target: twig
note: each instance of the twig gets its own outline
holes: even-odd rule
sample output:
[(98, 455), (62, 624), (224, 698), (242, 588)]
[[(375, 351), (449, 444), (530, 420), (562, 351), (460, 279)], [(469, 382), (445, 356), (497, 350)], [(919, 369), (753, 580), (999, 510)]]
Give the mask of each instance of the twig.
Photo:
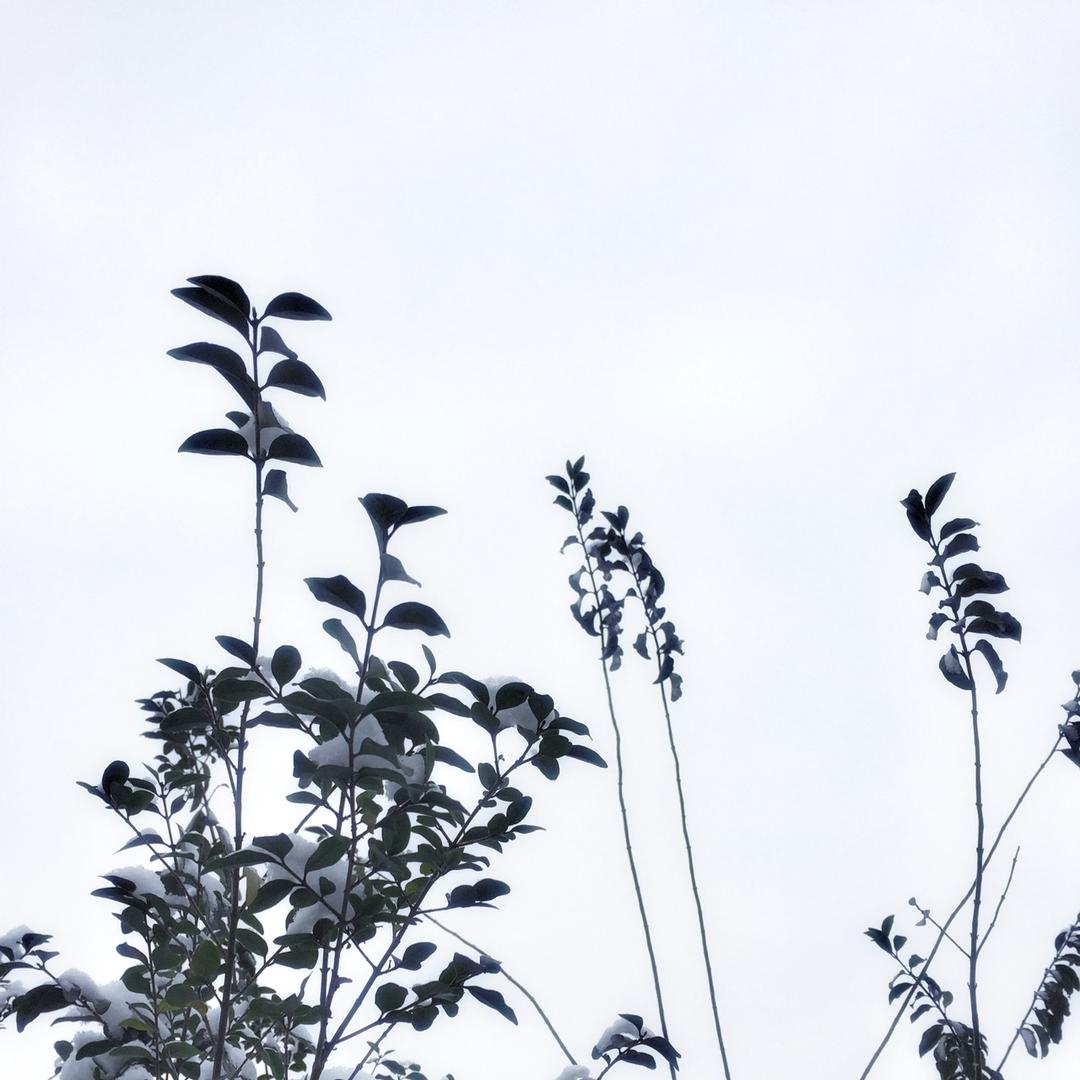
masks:
[[(528, 999), (544, 1023), (571, 1065), (577, 1065), (576, 1060), (555, 1028), (550, 1019), (535, 997), (500, 964), (500, 973)], [(429, 914), (423, 916), (444, 932), (460, 941), (468, 947), (483, 956), (491, 956), (487, 952), (457, 932), (441, 923)]]
[(1019, 854), (1020, 847), (1018, 846), (1014, 855), (1006, 883), (1002, 893), (996, 906), (994, 914), (989, 925), (984, 934), (982, 941), (978, 946), (978, 952), (983, 949), (989, 936), (995, 925), (1012, 882)]
[[(1021, 792), (1011, 810), (1001, 826), (993, 843), (989, 849), (983, 862), (983, 870), (988, 867), (1007, 829), (1038, 778), (1058, 750), (1063, 738), (1059, 733), (1049, 752), (1036, 769)], [(863, 1080), (869, 1076), (895, 1031), (914, 993), (914, 986), (900, 1004), (886, 1032), (858, 1079)], [(927, 972), (945, 937), (948, 928), (963, 908), (974, 891), (973, 882), (943, 925), (938, 937), (926, 961), (923, 971)]]

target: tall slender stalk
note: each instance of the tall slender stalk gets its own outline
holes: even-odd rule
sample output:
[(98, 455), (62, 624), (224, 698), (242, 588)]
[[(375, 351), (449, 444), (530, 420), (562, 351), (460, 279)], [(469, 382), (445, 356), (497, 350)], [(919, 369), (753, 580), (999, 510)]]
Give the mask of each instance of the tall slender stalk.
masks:
[[(616, 757), (616, 788), (626, 852), (650, 965), (662, 1034), (666, 1040), (669, 1036), (659, 972), (650, 924), (646, 908), (631, 837), (624, 787), (624, 768), (622, 754), (622, 736), (617, 717), (612, 694), (609, 665), (605, 652), (602, 632), (600, 659), (610, 720), (615, 739)], [(589, 552), (580, 519), (577, 491), (573, 490), (570, 497), (578, 540), (581, 545), (585, 568), (589, 581), (589, 591), (596, 605), (597, 617), (601, 617), (604, 609), (600, 588), (597, 582), (595, 562)], [(670, 1076), (675, 1080), (675, 1067), (669, 1063)]]
[[(255, 406), (252, 417), (254, 428), (255, 512), (254, 532), (256, 555), (256, 582), (252, 637), (252, 652), (258, 656), (262, 616), (265, 570), (262, 521), (264, 500), (263, 487), (263, 473), (264, 463), (261, 451), (261, 394), (258, 369), (258, 333), (259, 319), (254, 312), (251, 319), (251, 335), (250, 344), (255, 395)], [(240, 903), (240, 887), (241, 871), (238, 866), (231, 870), (230, 904), (219, 1024), (215, 1041), (212, 1080), (220, 1080), (227, 1034), (231, 1017)], [(250, 701), (244, 703), (241, 711), (234, 788), (234, 850), (239, 850), (243, 843), (243, 797), (248, 720), (251, 706)]]
[(655, 623), (645, 602), (646, 594), (637, 561), (632, 556), (627, 562), (646, 613), (647, 629), (653, 643), (654, 656), (658, 673), (657, 683), (662, 704), (678, 799), (682, 835), (700, 937), (702, 957), (706, 972), (713, 1022), (726, 1080), (732, 1080), (718, 1010), (715, 983), (689, 828), (680, 761), (675, 738), (666, 688), (661, 646)]

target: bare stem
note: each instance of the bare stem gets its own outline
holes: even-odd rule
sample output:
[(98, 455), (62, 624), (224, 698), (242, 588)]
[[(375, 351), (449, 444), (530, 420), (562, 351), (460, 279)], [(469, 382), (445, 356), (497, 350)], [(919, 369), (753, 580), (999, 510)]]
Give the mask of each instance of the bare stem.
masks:
[(1020, 850), (1019, 845), (1014, 855), (1006, 883), (997, 904), (991, 921), (978, 947), (980, 953), (985, 946), (990, 934), (995, 926), (1012, 882)]
[[(615, 739), (616, 757), (617, 794), (626, 851), (650, 965), (662, 1033), (666, 1040), (669, 1036), (656, 955), (630, 834), (628, 815), (624, 792), (624, 770), (622, 756), (622, 738), (613, 701), (608, 663), (603, 654), (603, 639), (601, 639), (601, 663), (609, 714)], [(600, 591), (597, 583), (594, 563), (589, 553), (578, 517), (577, 499), (575, 495), (572, 500), (573, 512), (586, 569), (590, 582), (590, 589), (599, 614), (602, 610)], [(676, 1080), (674, 1066), (669, 1065), (671, 1080)]]
[[(571, 1065), (577, 1064), (573, 1055), (553, 1025), (550, 1019), (535, 997), (500, 964), (500, 973), (528, 999), (544, 1023)], [(423, 916), (444, 932), (458, 940), (482, 956), (490, 956), (486, 951), (434, 918), (429, 913)]]

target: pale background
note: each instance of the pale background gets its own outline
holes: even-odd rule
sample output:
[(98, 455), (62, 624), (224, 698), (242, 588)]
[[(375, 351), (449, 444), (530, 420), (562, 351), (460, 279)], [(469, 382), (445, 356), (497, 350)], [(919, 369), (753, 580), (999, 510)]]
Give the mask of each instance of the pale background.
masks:
[[(677, 720), (735, 1078), (856, 1078), (887, 1023), (888, 961), (860, 932), (892, 911), (909, 928), (911, 893), (943, 914), (968, 884), (973, 857), (967, 698), (941, 680), (918, 585), (924, 557), (897, 500), (949, 469), (960, 474), (945, 509), (983, 521), (984, 565), (1006, 574), (1025, 642), (1002, 646), (1011, 684), (984, 710), (987, 805), (992, 830), (1053, 738), (1080, 654), (1076, 541), (1080, 8), (1056, 3), (110, 3), (8, 6), (0, 147), (4, 407), (1, 552), (4, 782), (0, 794), (0, 929), (23, 921), (54, 934), (66, 962), (110, 978), (120, 969), (108, 904), (86, 897), (98, 875), (130, 860), (118, 824), (74, 785), (113, 759), (147, 752), (132, 699), (170, 683), (155, 655), (219, 661), (214, 633), (246, 634), (252, 580), (247, 472), (235, 461), (175, 455), (178, 442), (236, 405), (214, 373), (167, 359), (167, 347), (228, 334), (167, 295), (193, 273), (235, 276), (259, 303), (287, 288), (311, 293), (336, 319), (287, 334), (325, 379), (329, 403), (289, 398), (281, 410), (321, 451), (325, 471), (290, 470), (300, 515), (270, 506), (267, 641), (294, 640), (311, 662), (337, 661), (301, 577), (342, 572), (366, 582), (372, 551), (356, 495), (381, 489), (452, 511), (403, 541), (403, 557), (455, 634), (439, 651), (444, 665), (528, 677), (610, 744), (594, 650), (568, 617), (566, 522), (541, 477), (586, 452), (601, 504), (628, 503), (669, 581), (670, 610), (688, 644)], [(500, 867), (515, 888), (498, 913), (461, 913), (454, 919), (535, 990), (581, 1055), (617, 1010), (653, 1011), (608, 774), (581, 767), (554, 788), (535, 780), (542, 833), (517, 846)], [(1080, 771), (1056, 760), (1018, 821), (1018, 875), (982, 967), (984, 1025), (998, 1051), (1026, 1007), (1059, 931), (1080, 908)], [(637, 665), (617, 677), (634, 817), (687, 1080), (718, 1076), (653, 690)], [(518, 1030), (477, 1005), (426, 1034), (392, 1040), (431, 1071), (469, 1080), (551, 1080), (563, 1062), (524, 1001), (509, 993), (523, 1020)], [(4, 1077), (47, 1077), (56, 1029), (0, 1035)], [(1045, 1064), (1014, 1051), (1009, 1079), (1076, 1077), (1080, 1040), (1075, 1020)], [(906, 1020), (875, 1077), (931, 1077)], [(987, 889), (995, 899), (1013, 849), (1006, 844)], [(962, 995), (961, 968), (938, 974)]]

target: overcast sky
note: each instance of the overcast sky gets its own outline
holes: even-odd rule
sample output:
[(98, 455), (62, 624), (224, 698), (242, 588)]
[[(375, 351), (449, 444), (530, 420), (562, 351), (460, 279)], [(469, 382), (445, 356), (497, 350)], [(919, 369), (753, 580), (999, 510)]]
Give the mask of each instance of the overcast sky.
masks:
[[(213, 635), (247, 633), (252, 582), (247, 474), (237, 462), (174, 454), (190, 431), (218, 425), (233, 402), (213, 373), (167, 359), (164, 350), (215, 332), (168, 293), (190, 275), (215, 272), (241, 280), (258, 305), (287, 288), (312, 294), (335, 314), (288, 336), (326, 382), (328, 402), (283, 402), (282, 411), (320, 450), (324, 471), (291, 470), (300, 515), (269, 509), (267, 640), (296, 642), (311, 663), (338, 662), (301, 577), (342, 573), (366, 581), (374, 554), (356, 496), (375, 489), (451, 511), (403, 540), (403, 558), (454, 632), (439, 652), (445, 667), (528, 678), (611, 747), (594, 649), (569, 619), (564, 519), (542, 477), (584, 452), (601, 505), (628, 504), (669, 584), (669, 610), (686, 640), (685, 697), (675, 710), (735, 1080), (856, 1077), (888, 1023), (889, 961), (861, 933), (891, 912), (918, 948), (909, 895), (944, 914), (969, 884), (973, 860), (968, 703), (936, 671), (940, 648), (923, 637), (931, 603), (916, 591), (925, 559), (897, 500), (948, 470), (959, 473), (945, 510), (982, 521), (983, 565), (1006, 574), (1025, 640), (1001, 648), (1011, 679), (1003, 696), (985, 695), (985, 787), (992, 830), (1053, 740), (1080, 656), (1076, 503), (1080, 237), (1080, 8), (1048, 2), (846, 3), (157, 3), (60, 1), (7, 8), (0, 176), (5, 409), (0, 562), (4, 782), (0, 790), (0, 930), (23, 921), (52, 934), (65, 962), (106, 978), (120, 971), (109, 904), (87, 897), (98, 875), (130, 861), (118, 825), (73, 783), (148, 751), (132, 699), (169, 684), (154, 656), (220, 661)], [(536, 779), (538, 833), (506, 856), (501, 869), (514, 888), (497, 913), (463, 912), (453, 919), (536, 992), (581, 1055), (617, 1011), (651, 1012), (651, 991), (620, 845), (612, 775), (580, 767), (554, 787)], [(1080, 909), (1080, 772), (1060, 758), (1033, 793), (986, 886), (996, 900), (1015, 842), (1022, 845), (1015, 881), (981, 969), (984, 1027), (999, 1052), (1027, 1006), (1058, 933)], [(615, 679), (627, 729), (631, 806), (687, 1080), (718, 1075), (654, 692), (637, 666)], [(431, 1070), (467, 1080), (552, 1080), (563, 1062), (523, 1000), (518, 1030), (479, 1007), (394, 1044)], [(0, 1036), (5, 1076), (47, 1077), (56, 1029)], [(1080, 1053), (1077, 1022), (1044, 1064), (1013, 1052), (1009, 1080), (1074, 1078)], [(905, 1021), (874, 1076), (887, 1080), (933, 1075)], [(961, 997), (962, 964), (937, 973)]]

